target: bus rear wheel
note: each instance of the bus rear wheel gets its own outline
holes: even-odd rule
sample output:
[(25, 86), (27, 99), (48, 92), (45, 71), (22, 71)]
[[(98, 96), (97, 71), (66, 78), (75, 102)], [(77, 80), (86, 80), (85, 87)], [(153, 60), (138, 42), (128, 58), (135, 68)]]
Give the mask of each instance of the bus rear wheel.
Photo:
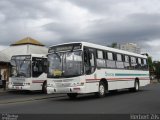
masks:
[(67, 93), (68, 97), (71, 99), (76, 99), (78, 94), (76, 93)]
[(106, 88), (105, 83), (101, 81), (99, 84), (99, 91), (95, 93), (96, 97), (100, 98), (105, 96), (106, 94)]
[(137, 80), (135, 83), (134, 91), (139, 91), (139, 82)]
[(136, 80), (134, 84), (134, 87), (129, 89), (131, 90), (129, 91), (135, 92), (139, 91), (139, 81)]

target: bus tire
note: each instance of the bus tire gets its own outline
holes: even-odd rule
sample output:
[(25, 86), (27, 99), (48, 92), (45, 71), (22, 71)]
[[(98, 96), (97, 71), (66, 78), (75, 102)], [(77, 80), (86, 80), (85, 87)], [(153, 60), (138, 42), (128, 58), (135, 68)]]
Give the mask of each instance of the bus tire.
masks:
[(98, 92), (95, 93), (96, 97), (100, 98), (105, 97), (106, 93), (106, 88), (107, 90), (105, 83), (102, 81), (101, 80), (99, 84), (99, 88)]
[(42, 86), (42, 92), (46, 94), (47, 92), (47, 82), (45, 80)]
[(78, 94), (76, 93), (67, 93), (67, 96), (71, 99), (76, 99)]
[(139, 85), (140, 87), (139, 82), (137, 79), (134, 84), (134, 87), (129, 89), (131, 90), (129, 91), (134, 92), (138, 92), (139, 90)]

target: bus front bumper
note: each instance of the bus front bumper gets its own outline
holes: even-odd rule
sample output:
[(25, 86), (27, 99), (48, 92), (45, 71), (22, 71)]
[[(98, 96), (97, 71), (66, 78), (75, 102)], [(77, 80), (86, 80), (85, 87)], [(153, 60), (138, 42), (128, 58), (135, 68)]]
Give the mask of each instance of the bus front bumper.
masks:
[(57, 93), (84, 93), (84, 86), (78, 86), (74, 87), (69, 87), (57, 88), (51, 87), (47, 87), (47, 92), (48, 94)]
[(13, 90), (30, 90), (30, 85), (26, 86), (14, 86), (9, 84), (8, 87), (8, 89)]

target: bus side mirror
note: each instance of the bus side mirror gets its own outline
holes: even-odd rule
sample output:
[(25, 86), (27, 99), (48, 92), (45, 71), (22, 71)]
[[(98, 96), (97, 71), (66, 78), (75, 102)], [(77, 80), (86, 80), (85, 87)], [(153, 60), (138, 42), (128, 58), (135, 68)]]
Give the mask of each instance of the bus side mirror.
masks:
[(89, 52), (89, 59), (92, 59), (92, 53)]
[(15, 65), (15, 61), (13, 60), (10, 61), (11, 65)]
[(87, 53), (88, 52), (84, 51), (84, 62), (87, 62)]

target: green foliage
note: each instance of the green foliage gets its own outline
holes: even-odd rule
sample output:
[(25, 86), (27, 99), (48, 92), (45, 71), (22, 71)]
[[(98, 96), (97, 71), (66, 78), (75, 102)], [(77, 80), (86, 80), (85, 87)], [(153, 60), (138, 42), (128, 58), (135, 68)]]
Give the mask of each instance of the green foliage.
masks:
[(154, 65), (152, 60), (152, 56), (151, 58), (148, 54), (146, 54), (148, 58), (147, 59), (149, 68), (149, 72), (150, 76), (156, 75), (155, 74)]
[(110, 45), (108, 45), (108, 47), (117, 48), (118, 44), (115, 42), (114, 42)]
[(153, 69), (153, 66), (152, 57), (149, 56), (148, 59), (148, 64), (150, 69)]
[(113, 48), (117, 48), (117, 43), (112, 43), (111, 47)]
[(159, 62), (154, 62), (153, 64), (155, 72), (156, 78), (159, 79), (160, 79), (160, 62), (158, 61)]

